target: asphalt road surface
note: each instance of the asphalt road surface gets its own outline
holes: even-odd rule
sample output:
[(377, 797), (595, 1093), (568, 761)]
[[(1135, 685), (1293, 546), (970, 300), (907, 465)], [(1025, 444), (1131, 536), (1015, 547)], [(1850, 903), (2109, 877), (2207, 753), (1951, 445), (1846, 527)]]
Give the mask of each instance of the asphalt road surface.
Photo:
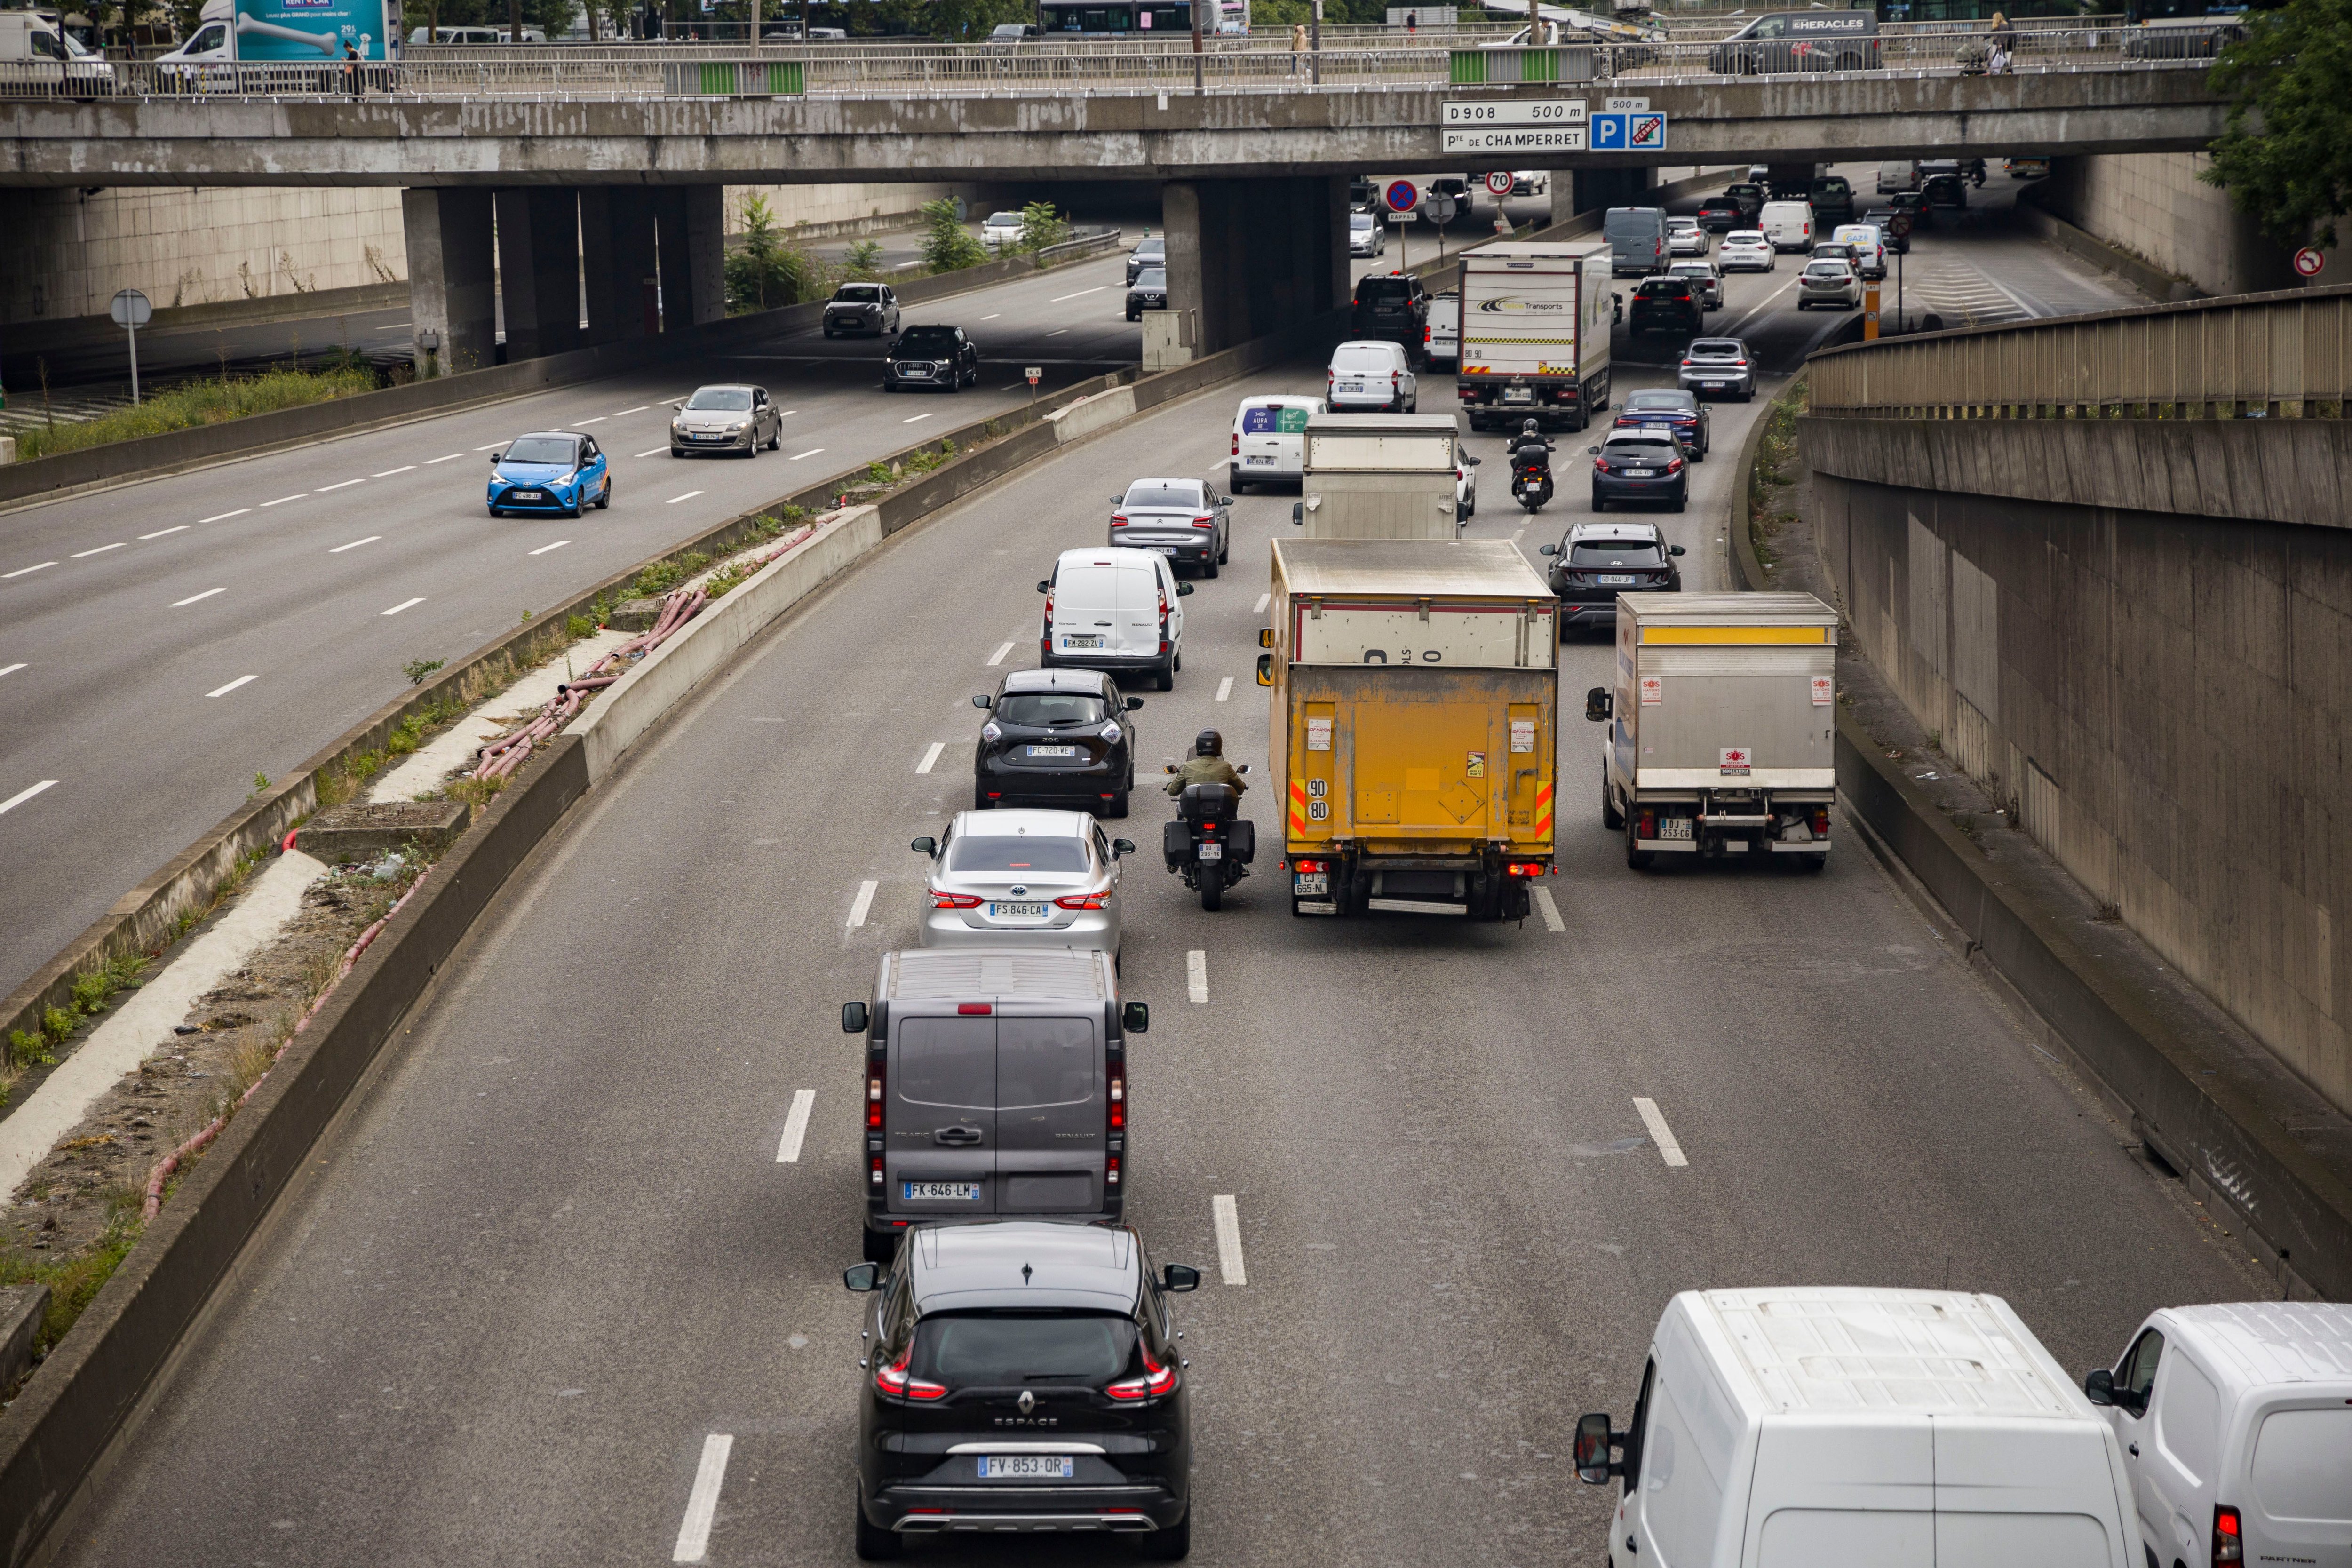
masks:
[[(1123, 259), (1114, 256), (909, 310), (906, 321), (961, 323), (985, 353), (981, 386), (959, 395), (885, 395), (878, 386), (881, 343), (803, 331), (747, 344), (709, 362), (656, 368), (13, 512), (0, 531), (0, 992), (12, 988), (146, 877), (239, 805), (258, 773), (275, 780), (399, 692), (407, 661), (460, 657), (521, 618), (719, 521), (922, 438), (1029, 400), (1023, 368), (1041, 366), (1047, 392), (1136, 361), (1140, 330), (1124, 321)], [(523, 431), (584, 428), (613, 456), (615, 500), (577, 520), (487, 517), (488, 453)], [(666, 404), (705, 381), (765, 384), (787, 414), (781, 450), (745, 459), (668, 456)]]
[[(61, 1561), (142, 1568), (150, 1562), (651, 1563), (673, 1561), (707, 1438), (731, 1438), (707, 1546), (710, 1563), (848, 1563), (859, 1304), (837, 1277), (859, 1254), (858, 1044), (837, 1032), (838, 1005), (868, 994), (880, 953), (914, 942), (925, 864), (905, 847), (969, 801), (970, 697), (1034, 650), (1037, 578), (1057, 551), (1103, 539), (1106, 493), (1129, 476), (1221, 474), (1236, 388), (1176, 404), (1015, 476), (904, 534), (803, 605), (657, 731), (512, 884), (284, 1204)], [(1517, 1565), (1599, 1560), (1610, 1493), (1574, 1482), (1570, 1431), (1583, 1410), (1628, 1414), (1648, 1333), (1671, 1293), (1694, 1286), (1804, 1282), (1979, 1289), (2007, 1297), (2067, 1366), (2105, 1363), (2150, 1307), (2259, 1293), (2243, 1259), (2021, 1032), (1848, 832), (1819, 877), (1731, 863), (1635, 875), (1597, 818), (1597, 747), (1568, 701), (1558, 875), (1524, 924), (1293, 919), (1272, 853), (1217, 914), (1203, 913), (1150, 852), (1167, 805), (1142, 795), (1127, 824), (1125, 991), (1155, 1009), (1132, 1057), (1133, 1217), (1160, 1258), (1202, 1266), (1202, 1290), (1177, 1300), (1195, 1401), (1197, 1563)], [(1231, 566), (1189, 598), (1184, 672), (1135, 716), (1146, 770), (1213, 722), (1238, 760), (1264, 758), (1268, 709), (1252, 677), (1272, 538), (1287, 530), (1288, 496), (1241, 497)], [(1700, 464), (1693, 505), (1661, 518), (1695, 589), (1723, 585), (1721, 514), (1731, 464)], [(919, 1543), (914, 1562), (1092, 1563), (1131, 1560), (1124, 1542)], [(1559, 504), (1523, 521), (1489, 461), (1473, 537), (1548, 540), (1583, 512), (1572, 463)], [(1832, 320), (1773, 309), (1750, 329), (1780, 364)], [(1562, 649), (1564, 695), (1605, 679), (1608, 644), (1582, 636)], [(1717, 408), (1718, 454), (1733, 448), (1763, 402)], [(1259, 376), (1250, 390), (1315, 390), (1319, 364)], [(1738, 283), (1730, 312), (1757, 309), (1791, 273)], [(800, 1090), (815, 1097), (795, 1159), (778, 1156)], [(1635, 1100), (1649, 1100), (1688, 1163), (1671, 1166)], [(1223, 1197), (1238, 1215), (1238, 1252), (1221, 1248), (1213, 1215)], [(1628, 369), (1619, 393), (1666, 378)], [(1273, 832), (1264, 788), (1245, 806)], [(1440, 376), (1423, 411), (1453, 406)]]

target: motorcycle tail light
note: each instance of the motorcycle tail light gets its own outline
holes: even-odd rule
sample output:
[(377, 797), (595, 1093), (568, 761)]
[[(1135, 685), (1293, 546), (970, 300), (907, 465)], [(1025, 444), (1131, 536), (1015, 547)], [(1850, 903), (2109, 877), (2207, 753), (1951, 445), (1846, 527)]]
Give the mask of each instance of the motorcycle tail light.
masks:
[(1139, 1342), (1138, 1349), (1146, 1369), (1145, 1375), (1111, 1384), (1104, 1391), (1110, 1399), (1120, 1401), (1135, 1401), (1167, 1394), (1174, 1389), (1177, 1373), (1172, 1363), (1164, 1365), (1154, 1359), (1147, 1346)]
[(933, 888), (929, 889), (929, 896), (933, 909), (950, 909), (961, 910), (977, 908), (982, 900), (977, 896), (956, 894)]
[(1057, 907), (1067, 910), (1098, 910), (1107, 908), (1108, 893), (1088, 894), (1060, 897), (1054, 900)]
[(1125, 1081), (1123, 1070), (1114, 1069), (1108, 1076), (1108, 1129), (1114, 1132), (1123, 1131), (1126, 1123)]
[(884, 1394), (903, 1398), (929, 1401), (944, 1398), (948, 1392), (946, 1386), (912, 1377), (907, 1371), (912, 1347), (911, 1342), (894, 1363), (877, 1368), (875, 1380), (877, 1388)]

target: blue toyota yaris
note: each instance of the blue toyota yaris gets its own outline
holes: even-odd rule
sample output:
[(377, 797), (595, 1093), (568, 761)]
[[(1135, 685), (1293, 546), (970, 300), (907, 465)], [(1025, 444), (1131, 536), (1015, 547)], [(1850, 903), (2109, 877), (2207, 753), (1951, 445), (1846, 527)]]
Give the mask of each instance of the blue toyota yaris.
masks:
[(518, 513), (552, 513), (577, 518), (586, 507), (606, 508), (612, 499), (612, 483), (607, 458), (592, 437), (576, 433), (545, 432), (523, 435), (490, 458), (492, 468), (486, 501), (492, 517)]

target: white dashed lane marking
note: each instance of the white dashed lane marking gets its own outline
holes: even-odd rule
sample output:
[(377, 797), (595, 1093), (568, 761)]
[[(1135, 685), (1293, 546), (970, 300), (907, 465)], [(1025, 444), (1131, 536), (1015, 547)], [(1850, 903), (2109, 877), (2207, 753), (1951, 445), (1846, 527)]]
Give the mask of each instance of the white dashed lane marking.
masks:
[(366, 477), (360, 477), (320, 488), (317, 493), (325, 493), (368, 481)]
[(0, 667), (0, 676), (4, 676), (28, 667), (26, 663), (21, 661)]
[(426, 460), (423, 466), (432, 466), (460, 458), (467, 455), (461, 452)]
[(1255, 613), (1263, 614), (1268, 607), (1271, 598), (1270, 591), (1260, 595), (1255, 605)]
[(1208, 1000), (1208, 985), (1205, 952), (1202, 950), (1190, 950), (1187, 954), (1188, 988), (1190, 999), (1193, 1004), (1205, 1004)]
[(821, 447), (809, 449), (793, 455), (789, 460), (797, 461), (811, 457), (822, 454), (825, 449)]
[(527, 552), (532, 556), (539, 556), (566, 546), (572, 542), (568, 540), (560, 540)]
[(694, 499), (705, 493), (702, 489), (695, 489), (669, 499), (665, 504), (676, 504)]
[(329, 553), (341, 553), (381, 540), (383, 536), (367, 536), (341, 546), (331, 547)]
[(776, 1155), (776, 1163), (798, 1163), (805, 1135), (814, 1096), (814, 1089), (803, 1089), (796, 1090), (788, 1113)]
[(0, 574), (0, 580), (11, 579), (23, 576), (58, 564), (58, 561), (52, 560)]
[(187, 530), (190, 525), (174, 525), (174, 526), (140, 536), (141, 542), (149, 541)]
[[(53, 779), (39, 782), (0, 802), (0, 814), (5, 814), (54, 786), (58, 781)], [(24, 668), (19, 665), (9, 667), (13, 668)]]
[(173, 603), (170, 607), (183, 607), (197, 603), (226, 592), (225, 586), (207, 590)]
[(299, 499), (304, 499), (310, 492), (299, 492), (295, 494), (279, 498), (261, 503), (263, 508), (274, 507)]
[(1633, 1104), (1667, 1166), (1672, 1167), (1685, 1167), (1688, 1162), (1679, 1143), (1654, 1100), (1644, 1097), (1633, 1097)]
[(878, 885), (875, 879), (867, 879), (861, 882), (847, 921), (848, 927), (855, 929), (862, 927), (866, 921)]
[(1531, 890), (1538, 910), (1549, 931), (1557, 933), (1564, 932), (1566, 927), (1549, 887), (1538, 886)]
[(696, 1563), (705, 1561), (717, 1507), (731, 1448), (732, 1435), (712, 1433), (706, 1437), (686, 1510), (674, 1549), (673, 1563)]
[(373, 478), (384, 478), (414, 470), (418, 465), (404, 465), (390, 470), (378, 471), (370, 477)]
[(422, 596), (408, 599), (380, 613), (384, 616), (394, 616), (425, 601)]
[(1049, 302), (1057, 303), (1090, 295), (1094, 293), (1105, 291), (1109, 286), (1096, 286), (1096, 287), (1062, 296), (1053, 298)]
[(1009, 655), (1015, 646), (1015, 642), (1008, 641), (999, 647), (985, 662), (990, 667), (999, 667), (1005, 658)]
[(74, 553), (70, 559), (82, 559), (126, 547), (128, 542), (116, 542), (110, 544)]
[(1235, 1196), (1229, 1194), (1216, 1194), (1213, 1200), (1213, 1221), (1223, 1281), (1228, 1286), (1246, 1286), (1247, 1280)]
[(257, 679), (256, 675), (246, 675), (232, 680), (206, 693), (207, 699), (215, 699)]
[(936, 742), (931, 743), (915, 768), (917, 774), (929, 774), (943, 751), (946, 743), (941, 742)]
[(929, 412), (914, 416), (902, 420), (902, 424), (909, 424), (928, 419), (933, 416)]
[(1214, 698), (1217, 702), (1228, 701), (1234, 682), (1231, 677), (1222, 678)]
[(247, 508), (241, 508), (199, 520), (200, 525), (215, 521), (223, 521), (247, 514), (253, 509)]

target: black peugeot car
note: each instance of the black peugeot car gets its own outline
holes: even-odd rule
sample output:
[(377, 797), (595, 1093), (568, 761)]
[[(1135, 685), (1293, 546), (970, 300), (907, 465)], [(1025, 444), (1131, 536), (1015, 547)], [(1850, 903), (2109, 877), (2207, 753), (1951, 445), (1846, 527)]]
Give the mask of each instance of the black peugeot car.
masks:
[(1185, 1370), (1165, 1296), (1197, 1289), (1199, 1270), (1171, 1263), (1154, 1275), (1138, 1233), (1119, 1225), (999, 1220), (909, 1229), (891, 1266), (861, 1263), (845, 1271), (845, 1285), (875, 1297), (865, 1329), (855, 1546), (862, 1560), (897, 1558), (908, 1534), (1120, 1533), (1139, 1535), (1146, 1557), (1177, 1561), (1189, 1554), (1191, 1459)]
[(1135, 730), (1124, 715), (1144, 706), (1140, 698), (1123, 698), (1112, 676), (1096, 669), (1055, 668), (1009, 672), (994, 695), (975, 695), (973, 704), (990, 712), (975, 748), (974, 809), (1013, 805), (1045, 805), (1087, 810), (1100, 817), (1125, 818), (1134, 779)]
[(908, 328), (893, 343), (885, 362), (884, 390), (940, 388), (954, 393), (966, 385), (976, 385), (979, 378), (980, 352), (958, 326), (928, 324)]
[(1558, 545), (1545, 544), (1538, 553), (1553, 558), (1548, 570), (1549, 582), (1559, 600), (1559, 626), (1563, 639), (1571, 627), (1613, 625), (1618, 595), (1630, 592), (1675, 592), (1682, 587), (1680, 569), (1674, 559), (1684, 554), (1683, 547), (1668, 545), (1658, 524), (1635, 520), (1573, 523)]

